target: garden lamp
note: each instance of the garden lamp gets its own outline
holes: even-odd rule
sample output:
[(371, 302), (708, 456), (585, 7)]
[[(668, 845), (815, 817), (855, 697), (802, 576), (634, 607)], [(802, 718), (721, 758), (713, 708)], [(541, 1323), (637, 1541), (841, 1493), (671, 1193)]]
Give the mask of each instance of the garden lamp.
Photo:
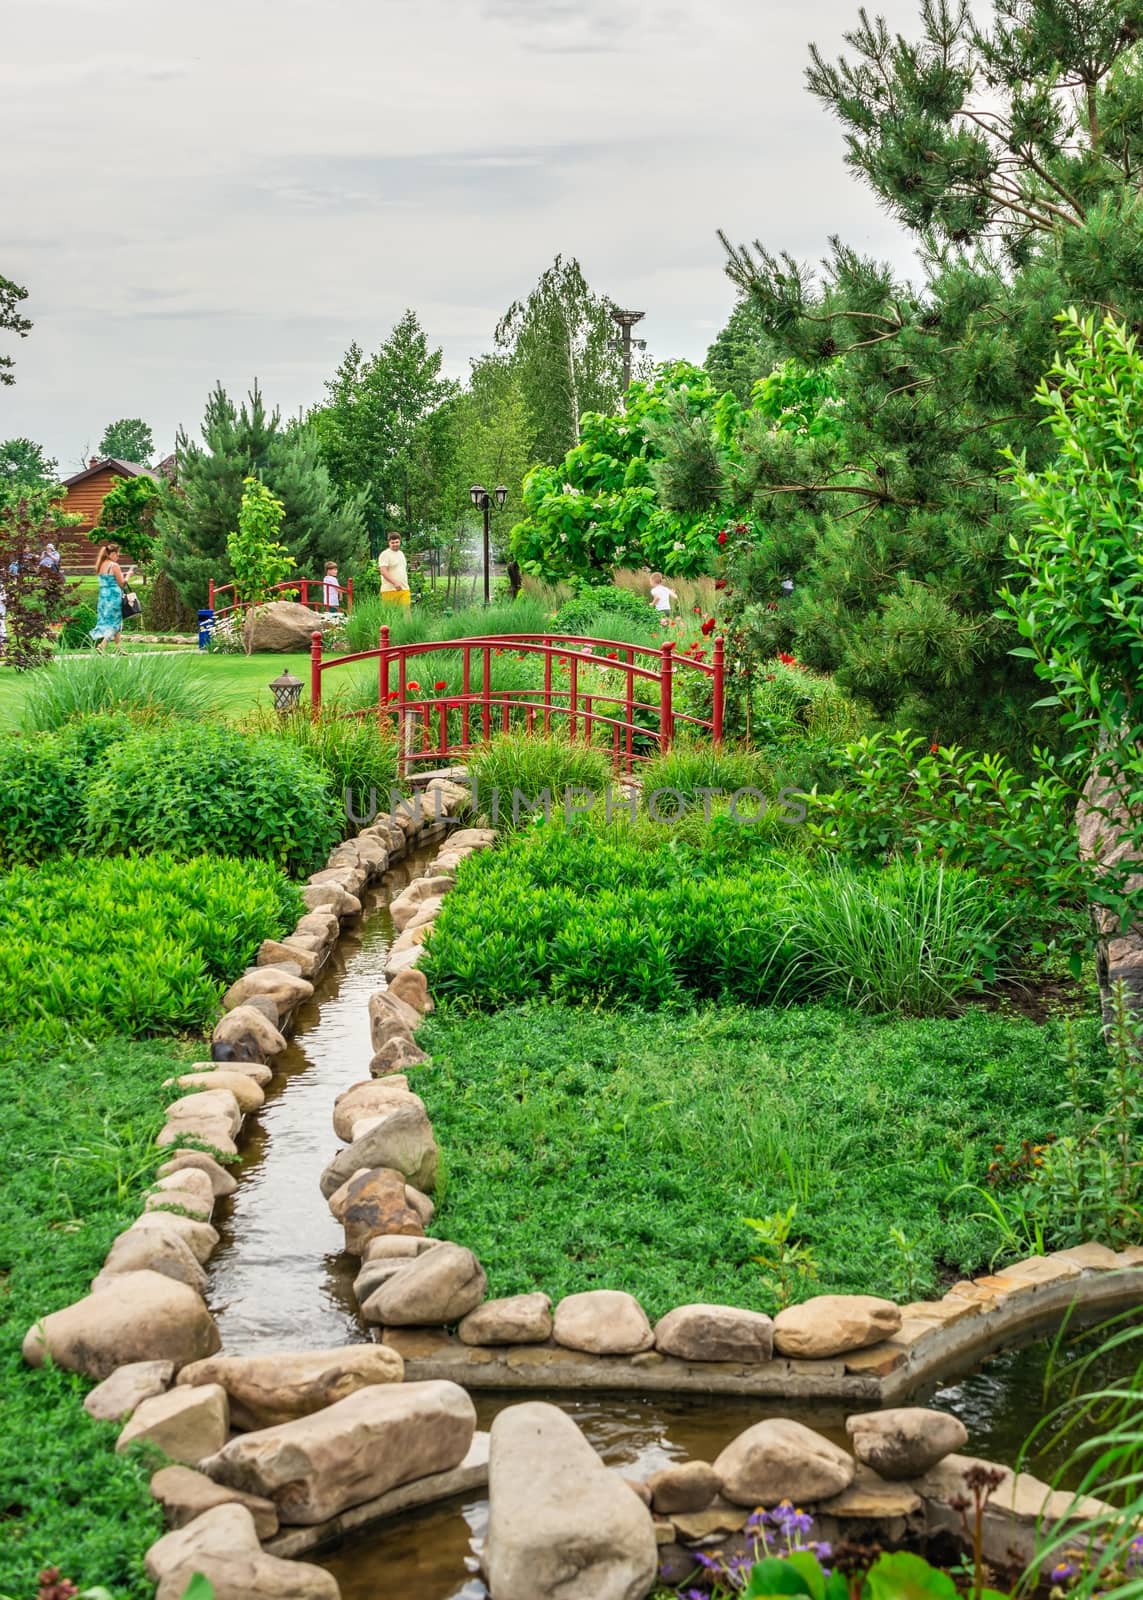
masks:
[(474, 506), (482, 512), (483, 524), (484, 602), (486, 606), (490, 603), (490, 517), (494, 496), (498, 508), (504, 507), (508, 494), (508, 488), (503, 485), (497, 486), (491, 495), (481, 484), (473, 484), (470, 489), (470, 497)]
[(286, 669), (268, 685), (273, 695), (275, 708), (280, 714), (285, 715), (298, 709), (303, 682)]

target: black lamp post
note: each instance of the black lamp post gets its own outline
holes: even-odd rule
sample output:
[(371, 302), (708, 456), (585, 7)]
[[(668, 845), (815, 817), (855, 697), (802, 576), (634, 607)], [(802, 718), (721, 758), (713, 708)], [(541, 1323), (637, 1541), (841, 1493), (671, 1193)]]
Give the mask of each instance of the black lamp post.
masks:
[(484, 582), (484, 602), (486, 606), (490, 603), (490, 520), (493, 496), (498, 508), (502, 510), (508, 495), (508, 490), (504, 485), (497, 486), (491, 494), (481, 485), (473, 485), (470, 489), (470, 495), (473, 505), (483, 513), (483, 560)]
[(298, 709), (303, 682), (286, 669), (268, 685), (273, 695), (275, 709), (282, 715), (287, 715)]

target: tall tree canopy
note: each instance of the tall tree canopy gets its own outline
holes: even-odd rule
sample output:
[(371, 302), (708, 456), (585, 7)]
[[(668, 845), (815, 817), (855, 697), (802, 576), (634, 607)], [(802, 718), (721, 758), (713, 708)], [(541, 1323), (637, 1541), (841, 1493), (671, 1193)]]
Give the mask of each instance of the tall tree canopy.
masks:
[[(33, 324), (19, 312), (18, 307), (27, 297), (28, 290), (0, 274), (0, 331), (12, 333), (19, 337), (26, 337)], [(14, 358), (8, 355), (0, 355), (0, 385), (11, 385), (16, 381), (13, 374)]]
[(142, 418), (126, 418), (107, 424), (98, 448), (98, 454), (102, 457), (114, 458), (137, 464), (148, 465), (156, 453), (151, 427)]
[(617, 329), (611, 317), (615, 302), (590, 290), (577, 259), (557, 256), (527, 297), (511, 305), (496, 328), (496, 343), (516, 372), (531, 431), (530, 454), (535, 460), (553, 465), (580, 441), (580, 417), (585, 413), (606, 413), (616, 411), (622, 394), (622, 357), (614, 345)]
[(354, 341), (327, 387), (328, 402), (310, 417), (333, 481), (344, 495), (362, 497), (371, 540), (376, 545), (380, 533), (393, 524), (412, 537), (425, 516), (425, 497), (432, 494), (432, 479), (439, 464), (426, 451), (425, 419), (453, 395), (457, 386), (441, 378), (442, 350), (431, 350), (415, 312), (407, 309), (379, 351), (368, 357)]
[[(852, 53), (831, 64), (813, 50), (808, 85), (846, 128), (849, 165), (917, 241), (923, 281), (915, 287), (836, 240), (821, 276), (763, 246), (729, 248), (729, 275), (748, 294), (777, 348), (812, 366), (830, 363), (838, 377), (840, 429), (827, 435), (760, 434), (748, 485), (764, 535), (751, 557), (751, 582), (735, 595), (766, 645), (791, 648), (812, 665), (830, 668), (882, 713), (940, 736), (1016, 741), (1043, 725), (1030, 709), (1039, 692), (1026, 661), (1012, 657), (1014, 626), (995, 615), (1013, 509), (999, 478), (1001, 447), (1012, 444), (1035, 470), (1048, 448), (1031, 398), (1055, 351), (1052, 315), (1068, 305), (1113, 313), (1135, 328), (1143, 324), (1143, 58), (1143, 0), (995, 0), (990, 22), (976, 24), (966, 5), (924, 0), (918, 39), (896, 35), (864, 13), (847, 40)], [(792, 570), (799, 582), (790, 605), (766, 609), (780, 574)]]
[(257, 385), (238, 408), (219, 383), (207, 399), (200, 446), (181, 429), (176, 442), (175, 484), (162, 486), (162, 503), (157, 522), (165, 547), (167, 568), (189, 605), (204, 605), (209, 579), (228, 578), (227, 538), (238, 526), (245, 478), (258, 477), (286, 508), (279, 536), (303, 576), (320, 575), (325, 561), (350, 562), (362, 552), (365, 541), (364, 516), (359, 498), (339, 499), (310, 427), (283, 424), (278, 410), (268, 413)]
[(47, 457), (42, 446), (30, 439), (23, 437), (0, 441), (0, 484), (10, 487), (21, 486), (32, 488), (45, 488), (58, 482), (58, 464), (55, 459)]

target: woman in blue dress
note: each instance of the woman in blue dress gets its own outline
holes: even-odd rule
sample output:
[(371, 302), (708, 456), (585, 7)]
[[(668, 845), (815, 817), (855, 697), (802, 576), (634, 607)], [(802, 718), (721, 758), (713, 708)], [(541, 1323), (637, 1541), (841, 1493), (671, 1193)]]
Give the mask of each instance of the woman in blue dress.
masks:
[(105, 543), (99, 550), (96, 563), (98, 582), (97, 618), (95, 628), (90, 631), (95, 644), (96, 653), (102, 653), (109, 639), (113, 640), (117, 651), (122, 652), (121, 634), (123, 625), (122, 596), (128, 585), (118, 562), (118, 550)]

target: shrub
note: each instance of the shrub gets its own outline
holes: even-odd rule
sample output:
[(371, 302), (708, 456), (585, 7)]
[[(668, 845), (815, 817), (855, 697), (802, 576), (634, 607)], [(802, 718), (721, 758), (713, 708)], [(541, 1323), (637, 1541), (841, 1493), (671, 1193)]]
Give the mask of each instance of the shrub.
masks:
[(326, 715), (315, 720), (305, 711), (285, 716), (266, 710), (246, 720), (244, 727), (303, 755), (321, 773), (331, 794), (340, 804), (348, 789), (367, 800), (370, 790), (375, 788), (381, 805), (387, 804), (391, 790), (397, 786), (397, 748), (394, 730), (380, 730), (375, 719), (360, 719)]
[(82, 603), (77, 606), (67, 618), (61, 630), (59, 638), (62, 647), (71, 650), (83, 649), (92, 645), (91, 630), (96, 626), (97, 612), (89, 605)]
[(0, 747), (0, 868), (17, 863), (32, 863), (70, 847), (75, 843), (82, 799), (92, 766), (110, 744), (128, 735), (134, 726), (126, 716), (97, 716), (68, 724), (54, 733), (17, 736)]
[[(492, 807), (494, 794), (498, 795), (498, 821), (505, 826), (512, 826), (513, 792), (519, 790), (528, 803), (541, 800), (546, 790), (551, 797), (551, 805), (558, 811), (563, 808), (568, 790), (585, 790), (601, 796), (612, 777), (607, 757), (591, 746), (573, 745), (561, 738), (511, 734), (497, 738), (475, 752), (469, 763), (470, 776), (476, 785), (476, 808), (483, 813)], [(521, 822), (530, 815), (519, 802)]]
[(601, 618), (625, 619), (643, 624), (650, 635), (660, 631), (658, 621), (648, 598), (627, 589), (609, 585), (596, 588), (586, 588), (561, 606), (552, 620), (551, 626), (554, 632), (599, 637), (618, 637), (601, 626)]
[(17, 867), (0, 881), (0, 1025), (65, 1018), (91, 1037), (119, 1031), (137, 1035), (203, 1028), (213, 1018), (222, 988), (251, 963), (262, 940), (281, 936), (302, 911), (301, 894), (267, 863), (203, 856), (180, 863), (167, 853), (112, 861), (62, 856), (36, 869)]
[(211, 709), (210, 685), (179, 655), (143, 653), (123, 656), (99, 655), (57, 660), (31, 683), (25, 698), (21, 725), (30, 730), (51, 730), (76, 717), (106, 712), (137, 711), (190, 719), (204, 718)]
[(181, 859), (209, 850), (243, 859), (255, 857), (271, 861), (297, 877), (320, 867), (342, 831), (338, 805), (324, 778), (307, 756), (277, 738), (240, 736), (225, 727), (177, 722), (123, 741), (108, 750), (100, 773), (90, 782), (85, 799), (85, 830), (92, 847), (113, 854), (136, 850), (166, 850)]

